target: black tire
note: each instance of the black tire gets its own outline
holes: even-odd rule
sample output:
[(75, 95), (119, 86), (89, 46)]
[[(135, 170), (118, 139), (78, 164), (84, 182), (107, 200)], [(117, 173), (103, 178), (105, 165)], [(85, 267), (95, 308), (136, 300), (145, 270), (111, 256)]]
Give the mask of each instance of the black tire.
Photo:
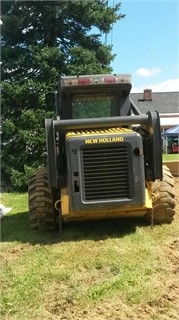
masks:
[(30, 222), (30, 226), (32, 230), (54, 230), (58, 228), (58, 217), (59, 213), (55, 210), (54, 205), (54, 198), (53, 189), (49, 188), (48, 183), (48, 171), (44, 168), (39, 168), (34, 174), (29, 181), (28, 190), (29, 213)]
[(157, 180), (155, 182), (151, 183), (151, 189), (153, 196), (153, 212), (152, 214), (152, 209), (146, 216), (146, 218), (149, 223), (160, 224), (169, 224), (173, 221), (175, 213), (175, 209), (176, 203), (174, 197), (175, 199), (174, 185), (172, 175), (168, 167), (167, 166), (163, 166), (163, 181)]

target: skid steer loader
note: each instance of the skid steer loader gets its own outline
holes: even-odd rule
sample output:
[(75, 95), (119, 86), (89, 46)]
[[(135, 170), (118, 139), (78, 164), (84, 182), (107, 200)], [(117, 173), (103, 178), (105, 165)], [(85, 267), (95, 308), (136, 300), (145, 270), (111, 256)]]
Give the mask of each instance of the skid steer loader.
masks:
[(157, 111), (141, 114), (136, 106), (130, 98), (131, 82), (131, 76), (127, 74), (109, 74), (104, 75), (62, 76), (59, 82), (59, 88), (56, 94), (56, 119), (45, 119), (45, 124), (47, 147), (47, 168), (40, 168), (34, 173), (29, 182), (29, 206), (30, 224), (32, 229), (53, 229), (57, 227), (61, 230), (62, 223), (75, 220), (86, 220), (137, 216), (144, 217), (147, 221), (157, 224), (172, 222), (175, 212), (175, 197), (172, 176), (168, 168), (162, 165), (162, 148), (159, 115)]

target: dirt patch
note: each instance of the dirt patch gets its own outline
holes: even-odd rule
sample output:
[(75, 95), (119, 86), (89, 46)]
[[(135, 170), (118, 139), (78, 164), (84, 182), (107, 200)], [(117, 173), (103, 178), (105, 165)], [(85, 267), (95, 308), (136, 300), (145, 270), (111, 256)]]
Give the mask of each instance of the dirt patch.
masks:
[(24, 248), (21, 246), (17, 246), (13, 248), (11, 248), (5, 252), (0, 253), (0, 262), (5, 262), (10, 260), (17, 259), (21, 253), (22, 253)]
[(110, 301), (102, 301), (94, 306), (87, 308), (82, 309), (78, 307), (76, 301), (67, 301), (62, 304), (58, 304), (48, 311), (52, 314), (50, 319), (57, 320), (89, 320), (93, 319), (98, 320), (145, 320), (153, 320), (151, 319), (160, 320), (179, 320), (178, 314), (179, 315), (178, 311), (176, 309), (178, 302), (178, 286), (173, 284), (165, 288), (167, 292), (158, 299), (149, 302), (145, 304), (137, 305), (129, 305), (129, 303), (124, 303), (120, 300)]

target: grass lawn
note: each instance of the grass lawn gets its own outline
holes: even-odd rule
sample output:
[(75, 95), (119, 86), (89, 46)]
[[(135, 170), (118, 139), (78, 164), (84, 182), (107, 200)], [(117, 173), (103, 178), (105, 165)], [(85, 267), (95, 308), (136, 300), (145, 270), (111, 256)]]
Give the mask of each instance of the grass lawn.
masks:
[(57, 232), (32, 232), (29, 227), (29, 220), (27, 212), (27, 194), (2, 194), (1, 200), (4, 205), (13, 207), (13, 211), (3, 218), (1, 222), (0, 266), (1, 274), (1, 319), (7, 320), (24, 319), (48, 320), (69, 320), (73, 319), (82, 320), (92, 319), (96, 320), (119, 319), (125, 320), (132, 319), (158, 320), (177, 319), (178, 315), (178, 295), (176, 287), (178, 280), (177, 272), (178, 264), (176, 257), (176, 242), (179, 232), (179, 223), (178, 214), (171, 225), (153, 226), (148, 226), (140, 219), (130, 219), (77, 223), (70, 223), (65, 226), (61, 238)]
[(176, 160), (179, 161), (179, 154), (177, 153), (173, 154), (164, 154), (162, 155), (163, 159), (163, 161), (172, 161)]

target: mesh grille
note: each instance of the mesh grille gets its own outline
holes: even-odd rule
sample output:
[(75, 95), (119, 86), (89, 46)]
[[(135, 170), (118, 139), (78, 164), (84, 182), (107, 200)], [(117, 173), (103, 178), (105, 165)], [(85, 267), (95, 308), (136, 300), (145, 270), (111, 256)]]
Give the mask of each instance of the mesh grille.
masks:
[(83, 193), (84, 201), (92, 201), (112, 199), (119, 199), (130, 198), (131, 196), (129, 178), (129, 153), (127, 145), (121, 144), (116, 144), (112, 146), (106, 145), (108, 146), (86, 146), (81, 150), (82, 164)]

